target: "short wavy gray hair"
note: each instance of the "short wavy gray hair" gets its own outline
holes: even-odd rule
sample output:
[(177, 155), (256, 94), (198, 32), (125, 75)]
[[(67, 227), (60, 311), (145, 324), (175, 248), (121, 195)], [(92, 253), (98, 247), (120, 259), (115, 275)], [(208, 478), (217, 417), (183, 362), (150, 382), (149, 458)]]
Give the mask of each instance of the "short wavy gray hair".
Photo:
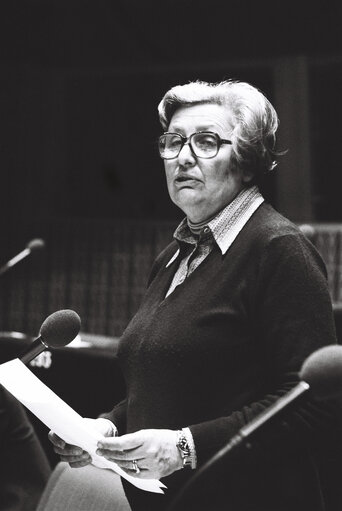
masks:
[(217, 83), (210, 83), (202, 81), (196, 81), (172, 87), (164, 96), (158, 107), (159, 118), (163, 129), (167, 130), (173, 115), (178, 108), (188, 106), (205, 103), (212, 103), (228, 107), (232, 116), (230, 119), (233, 125), (233, 132), (231, 136), (232, 144), (232, 163), (234, 168), (243, 170), (253, 176), (251, 183), (259, 182), (263, 175), (274, 168), (277, 164), (274, 158), (281, 154), (275, 151), (276, 133), (279, 123), (276, 111), (264, 94), (255, 87), (245, 82), (229, 80)]

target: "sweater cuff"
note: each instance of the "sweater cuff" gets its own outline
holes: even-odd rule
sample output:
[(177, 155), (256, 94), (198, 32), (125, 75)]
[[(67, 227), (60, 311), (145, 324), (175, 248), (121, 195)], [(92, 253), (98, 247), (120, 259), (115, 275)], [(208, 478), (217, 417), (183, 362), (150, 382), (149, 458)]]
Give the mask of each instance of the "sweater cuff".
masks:
[(197, 459), (196, 450), (192, 434), (189, 428), (187, 426), (186, 428), (182, 428), (182, 431), (187, 441), (189, 448), (190, 452), (191, 466), (192, 469), (196, 469), (197, 465)]

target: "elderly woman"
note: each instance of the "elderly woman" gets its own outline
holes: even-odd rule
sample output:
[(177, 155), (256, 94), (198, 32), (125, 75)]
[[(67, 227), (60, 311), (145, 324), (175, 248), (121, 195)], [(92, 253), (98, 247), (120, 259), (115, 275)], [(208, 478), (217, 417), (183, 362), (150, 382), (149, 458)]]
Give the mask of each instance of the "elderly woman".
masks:
[[(99, 444), (99, 454), (119, 464), (123, 469), (139, 478), (161, 478), (168, 488), (163, 496), (144, 492), (123, 481), (126, 494), (133, 510), (161, 510), (167, 507), (187, 479), (220, 449), (247, 423), (297, 383), (300, 366), (307, 356), (324, 345), (336, 342), (332, 311), (323, 262), (314, 248), (296, 226), (275, 211), (262, 197), (257, 184), (274, 165), (275, 134), (278, 126), (277, 113), (261, 92), (247, 83), (227, 81), (217, 84), (196, 82), (174, 87), (166, 93), (159, 106), (159, 115), (164, 132), (159, 139), (159, 153), (164, 162), (169, 196), (186, 216), (174, 233), (174, 239), (156, 259), (141, 306), (122, 336), (118, 354), (127, 386), (127, 399), (94, 423), (107, 438)], [(314, 403), (307, 403), (295, 411), (293, 421), (271, 445), (274, 456), (269, 459), (269, 470), (260, 463), (260, 481), (250, 474), (246, 463), (238, 478), (244, 489), (254, 488), (249, 497), (244, 490), (236, 499), (233, 510), (247, 509), (269, 511), (309, 509), (315, 511), (324, 510), (315, 463), (303, 443), (308, 431), (313, 431), (329, 420), (329, 413)], [(193, 495), (193, 509), (227, 509), (237, 482), (228, 477), (214, 487), (212, 507), (203, 504)], [(92, 462), (87, 452), (79, 453), (50, 433), (56, 451), (74, 467)]]

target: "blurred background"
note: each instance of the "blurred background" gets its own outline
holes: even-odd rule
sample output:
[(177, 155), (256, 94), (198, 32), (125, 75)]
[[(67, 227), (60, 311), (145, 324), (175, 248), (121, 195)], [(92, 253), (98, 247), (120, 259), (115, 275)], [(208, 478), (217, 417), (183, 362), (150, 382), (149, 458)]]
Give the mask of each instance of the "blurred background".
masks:
[(0, 5), (0, 156), (2, 184), (0, 188), (0, 265), (23, 249), (30, 239), (37, 237), (45, 240), (46, 248), (0, 277), (0, 330), (36, 335), (44, 317), (61, 308), (71, 308), (80, 314), (84, 333), (118, 338), (139, 304), (154, 256), (169, 240), (182, 215), (168, 198), (161, 161), (156, 150), (156, 139), (160, 132), (156, 106), (169, 87), (195, 79), (217, 81), (230, 78), (247, 81), (261, 89), (273, 103), (280, 117), (278, 149), (288, 151), (263, 187), (266, 198), (281, 212), (297, 223), (306, 225), (306, 231), (323, 255), (329, 271), (329, 283), (334, 303), (338, 307), (342, 300), (341, 257), (342, 231), (341, 178), (342, 110), (342, 2), (248, 2), (244, 0), (175, 0), (163, 2), (155, 0), (11, 0)]

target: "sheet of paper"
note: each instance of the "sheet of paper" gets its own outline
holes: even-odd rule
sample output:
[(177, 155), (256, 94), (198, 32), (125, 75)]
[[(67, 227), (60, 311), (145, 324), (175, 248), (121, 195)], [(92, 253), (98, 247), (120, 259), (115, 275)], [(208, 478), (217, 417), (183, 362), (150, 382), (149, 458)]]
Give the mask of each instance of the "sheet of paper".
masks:
[(155, 479), (141, 479), (128, 475), (115, 463), (96, 454), (97, 444), (103, 437), (75, 411), (42, 382), (18, 359), (10, 361), (0, 365), (0, 383), (50, 429), (68, 443), (79, 446), (91, 454), (94, 465), (100, 468), (111, 469), (140, 489), (157, 493), (163, 493), (164, 484)]

